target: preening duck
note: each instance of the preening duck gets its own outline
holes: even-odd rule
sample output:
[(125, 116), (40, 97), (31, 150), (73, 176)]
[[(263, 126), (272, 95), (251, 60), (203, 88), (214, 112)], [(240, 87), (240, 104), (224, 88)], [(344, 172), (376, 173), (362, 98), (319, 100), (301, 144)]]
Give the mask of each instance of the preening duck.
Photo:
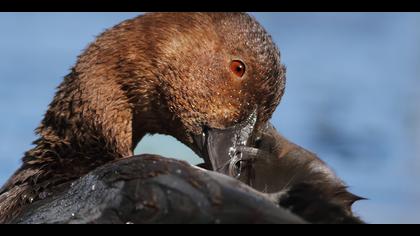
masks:
[[(265, 177), (247, 175), (250, 165), (235, 166), (241, 147), (250, 146), (240, 156), (255, 155), (280, 157), (278, 149), (268, 150), (259, 147), (264, 140), (267, 125), (285, 90), (285, 68), (281, 63), (279, 51), (269, 35), (254, 18), (244, 13), (150, 13), (125, 21), (99, 35), (79, 57), (75, 65), (58, 88), (56, 94), (36, 132), (39, 137), (34, 143), (34, 147), (25, 153), (22, 165), (11, 177), (0, 191), (0, 222), (9, 222), (19, 216), (22, 207), (52, 195), (55, 189), (68, 184), (104, 164), (133, 156), (133, 150), (146, 134), (164, 134), (173, 136), (196, 152), (205, 162), (204, 167), (238, 177), (238, 169), (242, 174), (243, 182), (262, 181), (269, 176), (268, 183), (277, 191), (276, 173), (282, 178), (280, 173), (269, 171)], [(281, 196), (280, 202), (290, 207), (292, 199)], [(262, 176), (265, 169), (257, 165), (254, 172)], [(255, 187), (262, 191), (262, 184), (258, 183)], [(274, 170), (287, 170), (280, 167)], [(287, 149), (288, 144), (281, 149)], [(257, 151), (252, 154), (252, 148)]]
[(265, 30), (249, 15), (241, 13), (154, 13), (141, 16), (123, 22), (101, 34), (84, 52), (61, 84), (40, 125), (35, 132), (40, 136), (34, 143), (35, 147), (25, 153), (22, 165), (1, 189), (0, 206), (0, 223), (18, 214), (20, 206), (46, 196), (51, 188), (78, 178), (108, 162), (132, 156), (134, 148), (144, 135), (157, 133), (171, 135), (190, 147), (209, 163), (204, 136), (214, 128), (223, 129), (230, 127), (256, 113), (258, 125), (264, 123), (269, 119), (280, 100), (285, 87), (284, 68), (281, 64), (278, 50)]

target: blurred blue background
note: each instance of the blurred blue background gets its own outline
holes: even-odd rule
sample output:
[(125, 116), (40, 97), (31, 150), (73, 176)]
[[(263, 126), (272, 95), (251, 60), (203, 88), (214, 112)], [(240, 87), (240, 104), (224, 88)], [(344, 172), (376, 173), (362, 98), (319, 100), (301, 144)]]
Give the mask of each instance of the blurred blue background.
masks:
[[(287, 84), (286, 93), (272, 120), (276, 127), (292, 141), (315, 152), (332, 167), (349, 186), (351, 191), (370, 199), (355, 204), (355, 211), (369, 223), (420, 223), (420, 160), (420, 14), (412, 13), (252, 13), (269, 32), (281, 50), (283, 63), (287, 65)], [(0, 13), (0, 184), (5, 181), (19, 165), (23, 152), (29, 149), (35, 137), (33, 131), (39, 123), (58, 85), (74, 63), (77, 56), (100, 32), (124, 20), (135, 16), (139, 13)], [(154, 136), (142, 141), (136, 149), (137, 153), (148, 152), (186, 159), (193, 163), (201, 162), (191, 151), (170, 137)]]

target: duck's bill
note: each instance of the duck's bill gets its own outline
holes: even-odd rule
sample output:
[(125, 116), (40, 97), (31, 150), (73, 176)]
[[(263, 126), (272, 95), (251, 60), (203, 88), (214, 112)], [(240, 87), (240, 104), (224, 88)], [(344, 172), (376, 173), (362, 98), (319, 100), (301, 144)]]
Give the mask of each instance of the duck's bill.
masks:
[[(213, 129), (211, 128), (205, 129), (202, 135), (198, 135), (194, 137), (194, 142), (200, 156), (204, 159), (205, 163), (201, 166), (221, 173), (235, 177), (239, 177), (241, 174), (241, 170), (245, 169), (243, 165), (245, 164), (244, 160), (248, 158), (247, 155), (257, 150), (249, 146), (248, 146), (252, 139), (257, 118), (256, 112), (253, 112), (250, 116), (241, 123), (225, 129)], [(242, 151), (248, 149), (244, 152)]]

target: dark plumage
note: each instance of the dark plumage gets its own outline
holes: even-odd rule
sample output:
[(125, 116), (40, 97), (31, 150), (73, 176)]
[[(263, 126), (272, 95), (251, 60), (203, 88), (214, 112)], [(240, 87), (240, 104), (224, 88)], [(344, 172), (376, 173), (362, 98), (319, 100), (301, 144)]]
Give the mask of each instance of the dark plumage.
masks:
[[(313, 153), (291, 142), (278, 133), (272, 125), (268, 124), (262, 132), (256, 145), (260, 154), (249, 161), (248, 170), (241, 176), (241, 180), (256, 189), (263, 192), (275, 194), (279, 204), (283, 207), (290, 210), (309, 222), (316, 223), (363, 223), (358, 217), (354, 216), (351, 208), (354, 202), (364, 199), (349, 192), (346, 185), (342, 182), (328, 166)], [(245, 150), (243, 155), (247, 155)]]

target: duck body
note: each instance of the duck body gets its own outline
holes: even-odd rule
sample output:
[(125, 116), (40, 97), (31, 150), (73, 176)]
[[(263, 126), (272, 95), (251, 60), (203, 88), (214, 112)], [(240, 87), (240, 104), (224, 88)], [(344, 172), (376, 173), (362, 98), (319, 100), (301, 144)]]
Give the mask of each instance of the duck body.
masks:
[(23, 214), (11, 223), (28, 224), (48, 223), (61, 224), (102, 224), (106, 223), (119, 224), (131, 223), (136, 224), (172, 224), (176, 223), (191, 224), (257, 223), (277, 223), (300, 224), (306, 222), (287, 210), (275, 205), (266, 194), (260, 193), (234, 179), (212, 171), (205, 171), (199, 168), (195, 168), (185, 162), (155, 155), (143, 154), (101, 166), (83, 177), (73, 182), (70, 187), (55, 192), (54, 197), (44, 199), (28, 206), (23, 210)]

